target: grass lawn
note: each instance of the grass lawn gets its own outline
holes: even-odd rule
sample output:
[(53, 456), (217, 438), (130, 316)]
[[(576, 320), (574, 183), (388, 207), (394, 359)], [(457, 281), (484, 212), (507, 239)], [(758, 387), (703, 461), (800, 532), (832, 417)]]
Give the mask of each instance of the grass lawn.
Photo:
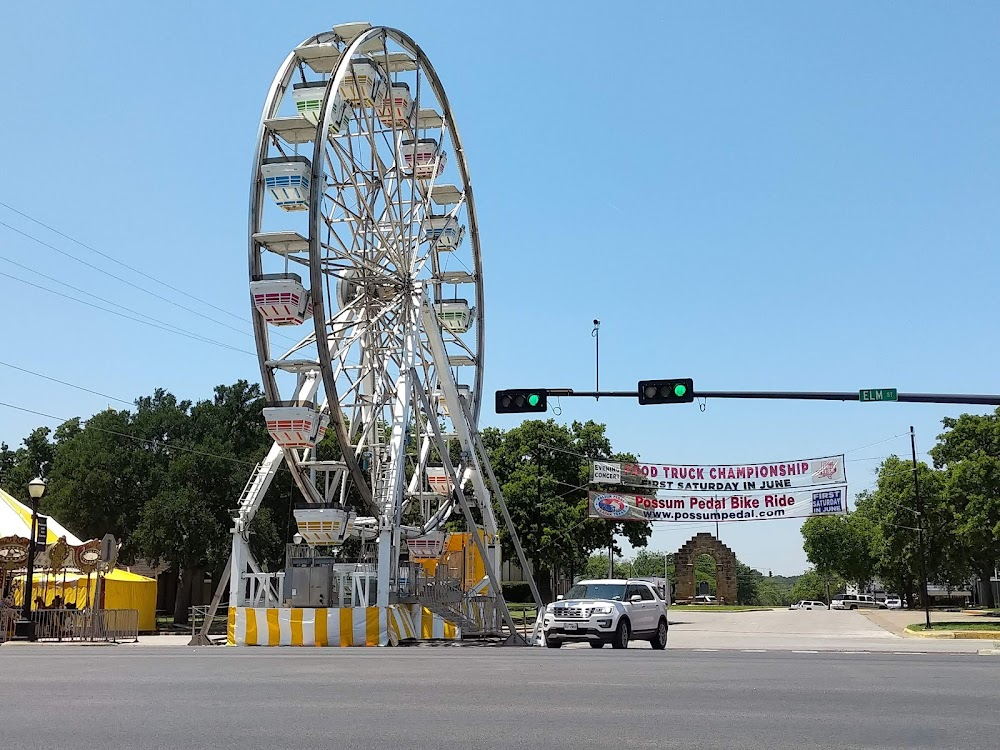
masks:
[[(992, 622), (942, 622), (932, 623), (932, 630), (943, 630), (960, 631), (964, 630), (971, 631), (989, 631), (993, 630), (1000, 631), (1000, 620)], [(912, 630), (919, 630), (924, 629), (924, 623), (917, 623), (909, 626)]]

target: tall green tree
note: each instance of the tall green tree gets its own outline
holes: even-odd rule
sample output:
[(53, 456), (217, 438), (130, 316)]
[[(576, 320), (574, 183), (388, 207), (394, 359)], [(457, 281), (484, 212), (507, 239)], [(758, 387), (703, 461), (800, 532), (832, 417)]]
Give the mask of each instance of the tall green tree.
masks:
[(1000, 560), (1000, 407), (993, 414), (985, 415), (964, 414), (957, 418), (944, 418), (943, 423), (945, 430), (938, 438), (938, 444), (930, 451), (935, 465), (947, 472), (944, 491), (955, 513), (955, 536), (963, 548), (969, 565), (986, 585), (986, 605), (991, 607), (996, 605), (989, 582)]
[[(229, 386), (217, 386), (213, 398), (196, 403), (178, 402), (170, 394), (158, 391), (152, 400), (139, 400), (135, 426), (152, 440), (152, 459), (166, 458), (160, 470), (163, 481), (154, 496), (143, 505), (134, 537), (138, 547), (149, 560), (169, 562), (179, 575), (174, 611), (175, 623), (186, 623), (194, 585), (204, 577), (205, 569), (219, 573), (229, 553), (228, 529), (231, 524), (231, 512), (255, 463), (261, 459), (271, 443), (260, 416), (264, 402), (260, 387), (241, 381)], [(274, 499), (267, 510), (255, 520), (253, 536), (283, 545), (286, 536), (274, 530)], [(280, 485), (273, 488), (272, 498), (281, 498)], [(254, 552), (276, 554), (277, 550), (261, 550), (259, 544)]]
[(934, 582), (960, 584), (968, 580), (969, 570), (962, 550), (955, 536), (955, 516), (944, 494), (945, 475), (922, 463), (917, 463), (916, 474), (920, 490), (919, 501), (916, 495), (913, 463), (892, 455), (880, 465), (874, 492), (860, 494), (857, 501), (857, 513), (868, 517), (876, 530), (873, 547), (876, 557), (876, 572), (883, 584), (905, 595), (912, 607), (917, 602), (914, 593), (926, 567), (929, 580)]
[(46, 477), (51, 468), (55, 448), (49, 437), (52, 431), (47, 427), (40, 427), (35, 429), (22, 441), (22, 445), (15, 451), (11, 451), (5, 443), (0, 450), (0, 487), (22, 502), (28, 503), (27, 486), (32, 479), (39, 476)]
[(814, 569), (807, 571), (798, 577), (791, 591), (791, 601), (796, 602), (804, 600), (819, 600), (829, 604), (832, 594), (841, 590), (845, 584), (844, 580), (835, 574), (823, 574)]
[(737, 603), (741, 605), (749, 605), (759, 603), (763, 576), (760, 572), (741, 562), (737, 562)]
[(849, 581), (853, 581), (862, 586), (874, 579), (876, 571), (876, 528), (869, 517), (865, 514), (856, 512), (846, 516), (818, 516), (807, 519), (801, 530), (804, 540), (803, 546), (809, 561), (821, 574), (836, 574)]
[[(634, 548), (644, 546), (652, 530), (648, 523), (626, 522), (613, 523), (588, 517), (588, 486), (591, 459), (616, 459), (603, 425), (591, 421), (560, 425), (551, 420), (529, 420), (508, 431), (491, 428), (483, 430), (483, 440), (527, 555), (536, 565), (536, 580), (544, 599), (551, 600), (551, 575), (555, 570), (570, 573), (583, 570), (589, 556), (594, 550), (607, 548), (614, 534), (627, 539)], [(507, 532), (500, 536), (508, 558), (514, 554)]]
[(665, 577), (669, 579), (673, 565), (673, 555), (662, 552), (645, 549), (638, 549), (632, 561), (632, 575), (639, 577)]
[(110, 532), (123, 542), (121, 556), (124, 561), (134, 560), (138, 553), (133, 535), (142, 505), (154, 496), (162, 474), (146, 458), (143, 445), (131, 438), (132, 415), (129, 410), (109, 409), (98, 413), (82, 424), (79, 419), (70, 420), (57, 428), (53, 463), (49, 476), (49, 489), (43, 502), (44, 509), (83, 539), (99, 538)]

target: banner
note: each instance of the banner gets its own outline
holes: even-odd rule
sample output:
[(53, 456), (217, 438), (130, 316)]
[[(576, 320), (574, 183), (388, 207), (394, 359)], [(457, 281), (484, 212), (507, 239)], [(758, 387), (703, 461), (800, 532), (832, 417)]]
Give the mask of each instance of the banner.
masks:
[(711, 494), (693, 494), (670, 496), (643, 495), (626, 493), (589, 492), (589, 517), (620, 521), (681, 522), (712, 522), (765, 520), (780, 518), (804, 518), (812, 516), (842, 514), (847, 510), (847, 486), (841, 486), (762, 493)]
[(769, 490), (787, 490), (824, 485), (846, 484), (844, 457), (840, 455), (791, 461), (751, 464), (725, 465), (682, 465), (641, 463), (633, 464), (596, 461), (592, 462), (591, 484), (619, 485), (650, 490), (702, 493), (728, 492), (735, 493), (747, 492), (756, 493)]

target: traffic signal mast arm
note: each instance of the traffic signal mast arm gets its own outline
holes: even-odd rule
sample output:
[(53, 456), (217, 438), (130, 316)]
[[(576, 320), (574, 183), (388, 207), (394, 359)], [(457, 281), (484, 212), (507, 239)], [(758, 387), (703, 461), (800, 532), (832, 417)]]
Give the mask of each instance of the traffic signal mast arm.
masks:
[[(859, 391), (841, 392), (809, 391), (704, 391), (692, 389), (693, 398), (785, 400), (860, 401)], [(898, 393), (896, 400), (900, 402), (982, 405), (1000, 405), (1000, 395), (994, 394), (903, 393)], [(543, 391), (550, 397), (601, 397), (638, 398), (638, 390), (620, 391), (578, 391), (568, 388), (548, 388)]]

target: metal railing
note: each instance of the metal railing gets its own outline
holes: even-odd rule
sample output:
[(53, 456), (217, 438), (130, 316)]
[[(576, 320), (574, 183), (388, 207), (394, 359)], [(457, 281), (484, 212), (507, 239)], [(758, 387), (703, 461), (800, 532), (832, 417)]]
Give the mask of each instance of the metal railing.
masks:
[(17, 619), (18, 613), (15, 609), (6, 608), (0, 609), (0, 644), (13, 637), (14, 624)]
[[(192, 635), (194, 639), (201, 631), (212, 609), (211, 605), (201, 605), (197, 606), (192, 606), (190, 610), (190, 620)], [(228, 605), (225, 601), (218, 605), (217, 613), (212, 620), (208, 635), (226, 635), (228, 627), (228, 621), (227, 617)]]
[[(32, 619), (35, 624), (36, 639), (40, 641), (111, 642), (138, 641), (138, 610), (122, 609), (110, 609), (97, 611), (70, 609), (41, 609), (32, 612)], [(13, 624), (19, 614), (15, 611), (6, 610), (0, 613), (0, 641), (13, 635)]]
[(462, 550), (446, 553), (440, 557), (433, 574), (428, 574), (422, 565), (413, 565), (413, 591), (418, 598), (441, 603), (456, 603), (462, 601), (465, 594), (463, 590), (464, 552)]

